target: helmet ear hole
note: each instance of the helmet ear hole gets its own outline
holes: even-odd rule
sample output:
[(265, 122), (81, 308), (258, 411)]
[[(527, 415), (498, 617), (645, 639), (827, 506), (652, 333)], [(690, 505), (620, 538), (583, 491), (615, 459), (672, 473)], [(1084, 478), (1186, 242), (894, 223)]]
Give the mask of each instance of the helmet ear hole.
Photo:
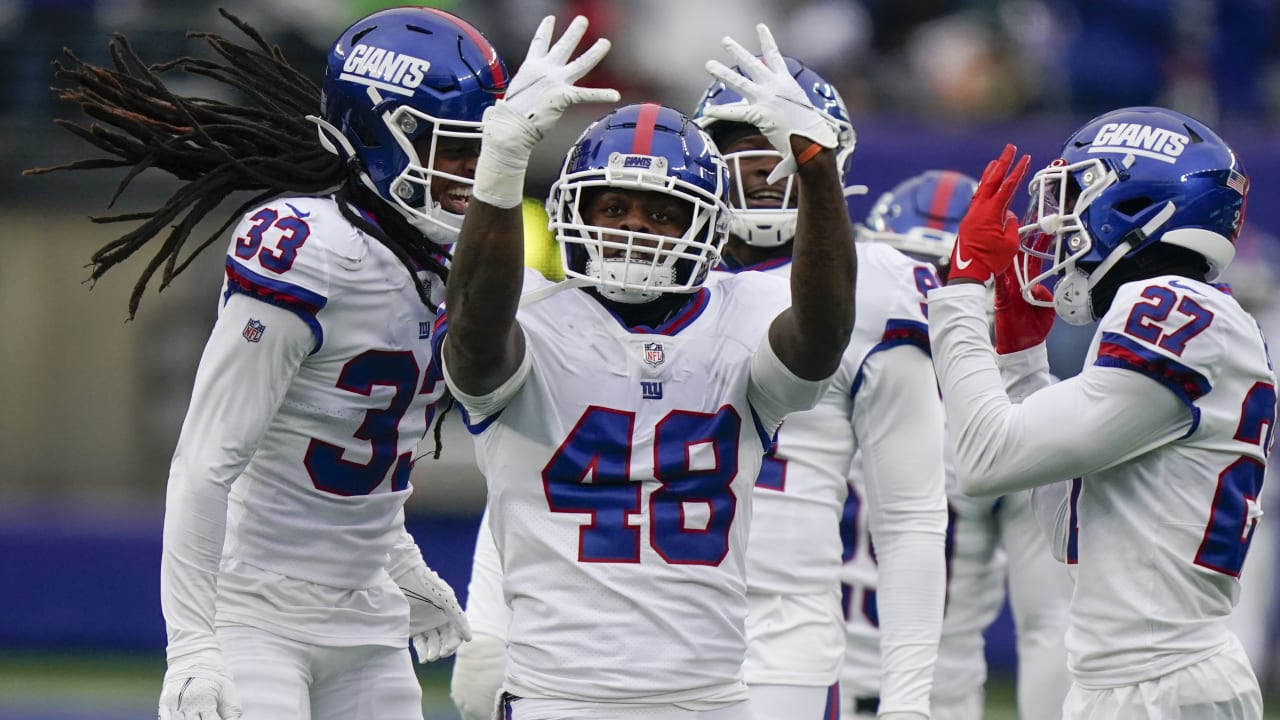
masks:
[(1124, 215), (1132, 217), (1138, 215), (1139, 213), (1152, 205), (1154, 201), (1148, 197), (1138, 197), (1124, 200), (1115, 205), (1116, 211)]

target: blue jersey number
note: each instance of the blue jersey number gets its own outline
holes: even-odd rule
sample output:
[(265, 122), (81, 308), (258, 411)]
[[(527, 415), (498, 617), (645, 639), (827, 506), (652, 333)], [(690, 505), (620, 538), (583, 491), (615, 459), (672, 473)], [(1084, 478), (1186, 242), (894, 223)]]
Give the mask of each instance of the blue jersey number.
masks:
[[(250, 218), (253, 225), (244, 237), (237, 237), (235, 253), (238, 257), (248, 260), (257, 255), (260, 263), (263, 267), (280, 275), (289, 270), (296, 259), (298, 251), (309, 237), (311, 227), (304, 221), (291, 215), (282, 217), (272, 208), (263, 208)], [(281, 234), (276, 241), (274, 249), (263, 244), (264, 233), (273, 227), (279, 230)]]
[[(314, 486), (319, 490), (341, 496), (369, 495), (381, 484), (394, 464), (395, 468), (391, 481), (391, 491), (398, 491), (407, 488), (412, 464), (411, 452), (397, 455), (400, 422), (412, 403), (416, 394), (430, 392), (436, 382), (430, 367), (420, 387), (420, 370), (412, 352), (369, 350), (346, 362), (336, 386), (343, 390), (368, 397), (376, 386), (394, 387), (394, 393), (387, 407), (367, 410), (361, 424), (354, 434), (354, 438), (367, 443), (370, 449), (368, 461), (361, 463), (346, 459), (347, 448), (312, 438), (303, 461)], [(434, 411), (434, 403), (427, 407), (427, 425)]]
[[(1152, 302), (1134, 304), (1124, 328), (1126, 334), (1162, 348), (1180, 357), (1185, 349), (1187, 342), (1205, 330), (1211, 323), (1214, 316), (1212, 312), (1198, 304), (1191, 297), (1182, 297), (1180, 302), (1176, 293), (1161, 286), (1151, 286), (1143, 289), (1142, 296)], [(1179, 314), (1186, 316), (1190, 319), (1173, 332), (1165, 332), (1158, 324), (1167, 320), (1175, 308)]]
[[(660, 486), (649, 495), (649, 544), (667, 563), (718, 565), (728, 553), (728, 536), (736, 511), (736, 497), (730, 486), (738, 472), (738, 441), (741, 421), (736, 411), (728, 405), (715, 413), (671, 411), (654, 427), (654, 475)], [(589, 407), (541, 472), (549, 508), (554, 512), (589, 514), (592, 522), (579, 530), (579, 560), (583, 562), (630, 563), (640, 562), (641, 530), (633, 521), (641, 514), (642, 485), (631, 477), (635, 413), (596, 406)]]
[[(1239, 576), (1249, 548), (1259, 511), (1258, 502), (1264, 479), (1265, 464), (1253, 458), (1242, 456), (1220, 473), (1209, 521), (1195, 559), (1195, 564), (1235, 577)], [(1237, 440), (1270, 450), (1275, 419), (1277, 398), (1275, 388), (1268, 383), (1258, 382), (1250, 389), (1242, 403), (1242, 413), (1235, 436)]]

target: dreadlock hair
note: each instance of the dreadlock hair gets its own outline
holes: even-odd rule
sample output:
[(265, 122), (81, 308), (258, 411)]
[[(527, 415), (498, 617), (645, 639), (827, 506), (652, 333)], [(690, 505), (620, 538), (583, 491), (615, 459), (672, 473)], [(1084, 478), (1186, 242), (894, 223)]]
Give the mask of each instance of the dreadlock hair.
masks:
[[(203, 250), (252, 207), (282, 195), (335, 192), (343, 217), (389, 248), (409, 271), (422, 302), (435, 311), (418, 270), (431, 271), (447, 282), (447, 250), (418, 233), (400, 213), (358, 182), (358, 159), (344, 161), (321, 146), (315, 126), (305, 118), (321, 110), (320, 86), (288, 63), (278, 45), (271, 45), (249, 24), (220, 8), (219, 13), (252, 41), (252, 46), (240, 45), (214, 33), (190, 32), (187, 38), (204, 40), (221, 59), (211, 60), (185, 56), (162, 64), (143, 64), (126, 37), (116, 32), (107, 43), (113, 68), (91, 66), (66, 48), (55, 66), (55, 77), (68, 86), (55, 89), (59, 99), (78, 104), (87, 116), (97, 121), (84, 126), (58, 118), (53, 122), (114, 157), (80, 160), (56, 166), (28, 169), (24, 176), (56, 171), (130, 167), (107, 204), (110, 208), (137, 176), (150, 167), (165, 171), (183, 182), (161, 207), (151, 211), (90, 218), (94, 223), (141, 222), (138, 226), (104, 245), (91, 256), (91, 284), (168, 228), (168, 234), (139, 277), (129, 300), (129, 319), (134, 317), (150, 279), (163, 264), (161, 291)], [(174, 70), (209, 78), (247, 97), (245, 105), (174, 94), (161, 78)], [(182, 258), (181, 251), (196, 226), (232, 193), (256, 190), (256, 195), (238, 207), (207, 238)], [(376, 225), (362, 218), (349, 204), (364, 208), (377, 219)]]

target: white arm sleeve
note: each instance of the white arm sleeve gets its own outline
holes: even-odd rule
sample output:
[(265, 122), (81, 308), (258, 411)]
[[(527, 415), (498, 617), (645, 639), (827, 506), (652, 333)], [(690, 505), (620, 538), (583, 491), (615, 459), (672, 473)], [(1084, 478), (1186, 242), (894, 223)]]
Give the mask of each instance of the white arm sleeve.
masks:
[(467, 598), (466, 613), (473, 630), (473, 639), (461, 645), (457, 652), (451, 680), (451, 696), (464, 720), (487, 720), (492, 716), (505, 673), (507, 633), (511, 615), (502, 590), (502, 569), (499, 555), (489, 524), (489, 515), (487, 507), (480, 520)]
[(425, 565), (425, 561), (415, 540), (404, 526), (404, 511), (402, 507), (397, 514), (395, 523), (399, 526), (400, 532), (388, 555), (387, 573), (391, 578), (396, 579), (410, 570), (420, 565)]
[(751, 358), (748, 400), (769, 433), (774, 432), (786, 414), (813, 408), (830, 384), (830, 378), (818, 381), (808, 381), (792, 373), (778, 357), (772, 348), (767, 331)]
[(877, 603), (880, 619), (882, 670), (880, 712), (905, 711), (927, 714), (942, 623), (946, 587), (945, 540), (947, 517), (945, 486), (943, 411), (929, 357), (915, 346), (900, 346), (873, 354), (863, 363), (863, 386), (854, 399), (853, 424), (861, 452), (870, 512), (870, 527), (878, 561)]
[(1047, 537), (1029, 508), (1031, 492), (1066, 486), (1065, 481), (1004, 497), (999, 515), (1001, 526), (1001, 543), (1008, 557), (1009, 598), (1016, 626), (1017, 648), (1017, 692), (1019, 712), (1026, 718), (1058, 717), (1071, 682), (1068, 666), (1065, 642), (1073, 584), (1066, 566), (1054, 560), (1046, 546)]
[(532, 369), (532, 354), (526, 340), (525, 351), (520, 364), (511, 376), (498, 387), (489, 393), (481, 396), (470, 395), (460, 391), (451, 379), (447, 364), (444, 360), (443, 345), (448, 342), (447, 334), (440, 344), (441, 348), (439, 352), (443, 374), (450, 392), (460, 405), (466, 410), (468, 423), (474, 425), (501, 411), (515, 396), (523, 386)]
[(970, 495), (997, 495), (1096, 472), (1137, 456), (1187, 434), (1193, 421), (1188, 406), (1168, 389), (1148, 377), (1124, 369), (1089, 366), (1077, 376), (1030, 394), (1022, 403), (1011, 403), (996, 365), (985, 321), (985, 291), (981, 286), (966, 284), (930, 290), (929, 297), (931, 347), (942, 391), (960, 491)]
[[(200, 361), (191, 399), (172, 461), (167, 487), (161, 570), (161, 601), (168, 632), (168, 657), (171, 662), (191, 653), (217, 649), (213, 631), (216, 580), (225, 536), (229, 488), (249, 461), (278, 409), (301, 362), (314, 347), (315, 339), (307, 325), (290, 311), (235, 293), (223, 305)], [(242, 334), (249, 316), (266, 326), (258, 342), (248, 342)]]
[(484, 632), (501, 639), (505, 642), (511, 618), (511, 611), (505, 600), (503, 588), (503, 573), (500, 556), (489, 525), (489, 514), (487, 508), (482, 515), (478, 531), (466, 606), (466, 613), (474, 632)]

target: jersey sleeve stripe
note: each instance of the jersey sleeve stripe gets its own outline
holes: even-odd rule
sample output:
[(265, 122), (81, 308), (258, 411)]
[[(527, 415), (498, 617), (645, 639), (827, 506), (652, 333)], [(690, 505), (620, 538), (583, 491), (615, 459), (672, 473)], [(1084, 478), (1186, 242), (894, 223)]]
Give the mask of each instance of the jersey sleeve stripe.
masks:
[(902, 319), (891, 319), (886, 322), (885, 329), (881, 341), (871, 348), (864, 357), (850, 388), (850, 397), (856, 397), (864, 378), (863, 369), (868, 358), (878, 352), (904, 345), (916, 346), (931, 358), (931, 347), (929, 341), (927, 324), (919, 321)]
[(457, 407), (460, 413), (463, 424), (470, 434), (477, 436), (483, 433), (500, 416), (502, 411), (497, 412), (489, 416), (477, 423), (473, 423), (466, 409), (461, 403), (457, 403)]
[(1212, 389), (1209, 380), (1198, 372), (1120, 334), (1107, 332), (1102, 336), (1094, 366), (1131, 370), (1147, 376), (1166, 387), (1187, 405), (1193, 420), (1184, 438), (1193, 435), (1198, 428), (1200, 420), (1200, 410), (1195, 403)]
[(224, 302), (233, 293), (240, 293), (293, 312), (311, 329), (316, 341), (312, 354), (319, 351), (324, 341), (323, 329), (317, 317), (318, 312), (327, 304), (327, 297), (285, 281), (269, 278), (248, 269), (228, 257), (226, 263), (227, 287)]
[(1117, 333), (1105, 332), (1102, 337), (1095, 362), (1096, 366), (1128, 369), (1146, 375), (1167, 387), (1186, 403), (1191, 406), (1212, 389), (1211, 383), (1203, 374), (1131, 339)]
[(768, 452), (776, 442), (777, 432), (771, 433), (767, 430), (758, 413), (754, 407), (750, 407), (753, 424), (761, 443), (764, 452)]
[(897, 319), (891, 319), (887, 321), (881, 342), (871, 352), (875, 352), (905, 344), (915, 345), (927, 354), (931, 356), (931, 350), (927, 323), (915, 320)]

